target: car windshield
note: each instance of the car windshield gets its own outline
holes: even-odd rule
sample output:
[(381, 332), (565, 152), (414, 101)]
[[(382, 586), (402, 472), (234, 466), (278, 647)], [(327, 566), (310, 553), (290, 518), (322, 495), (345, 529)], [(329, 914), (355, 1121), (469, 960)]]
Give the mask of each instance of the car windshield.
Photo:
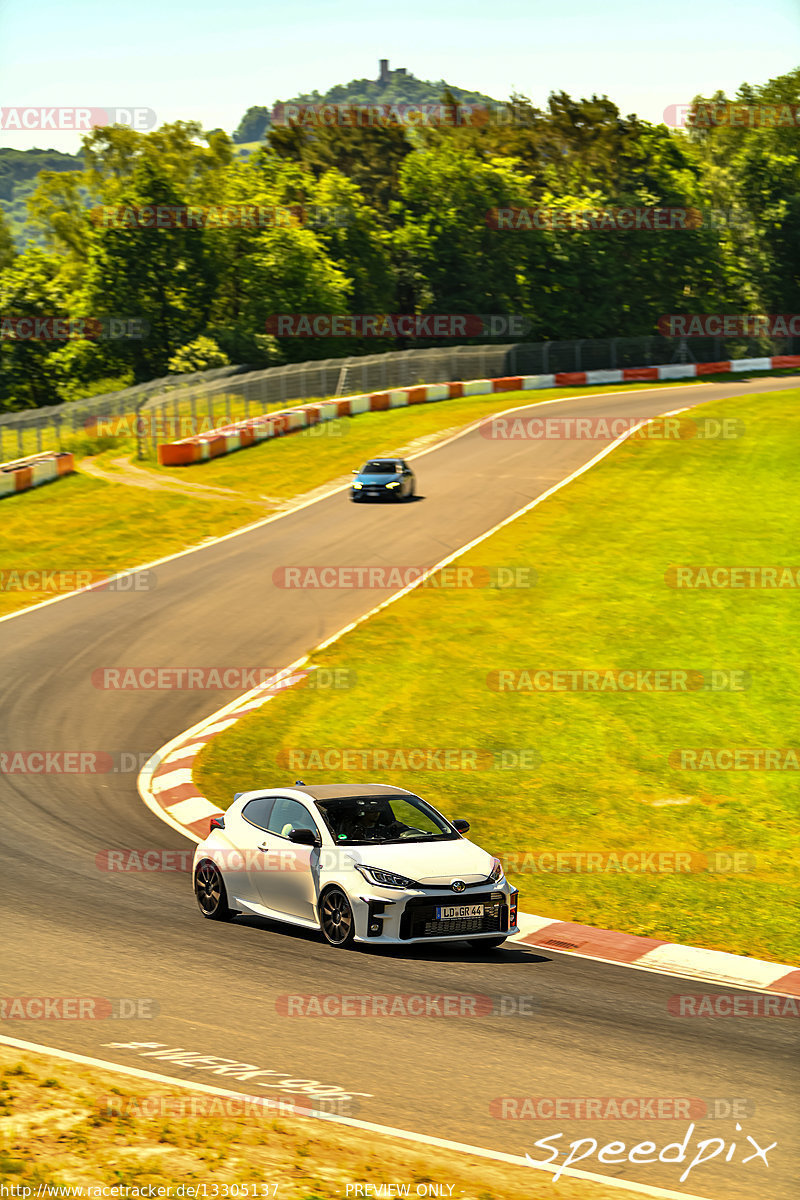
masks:
[(446, 820), (421, 798), (410, 795), (351, 796), (316, 802), (336, 844), (364, 844), (452, 840), (458, 837)]
[(362, 474), (382, 474), (393, 475), (398, 473), (398, 466), (395, 462), (383, 460), (371, 460), (363, 469)]

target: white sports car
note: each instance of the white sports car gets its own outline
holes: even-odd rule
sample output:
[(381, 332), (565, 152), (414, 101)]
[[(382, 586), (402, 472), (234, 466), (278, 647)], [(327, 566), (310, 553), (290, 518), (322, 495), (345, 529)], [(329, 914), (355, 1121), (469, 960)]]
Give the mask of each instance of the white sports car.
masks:
[(238, 793), (226, 814), (211, 818), (209, 835), (196, 849), (193, 871), (195, 894), (203, 916), (224, 921), (240, 914), (257, 915), (320, 931), (332, 946), (346, 946), (353, 942), (396, 944), (436, 940), (466, 940), (478, 949), (500, 946), (517, 928), (517, 891), (505, 879), (500, 861), (462, 837), (469, 827), (466, 821), (450, 821), (419, 796), (400, 788), (380, 784), (307, 786), (299, 782), (295, 786)]

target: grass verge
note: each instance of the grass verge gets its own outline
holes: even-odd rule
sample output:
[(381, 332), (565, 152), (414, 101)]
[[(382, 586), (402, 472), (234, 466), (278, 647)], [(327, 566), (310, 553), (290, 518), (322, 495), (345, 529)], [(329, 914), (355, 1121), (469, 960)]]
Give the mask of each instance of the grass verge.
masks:
[[(322, 486), (345, 482), (351, 470), (371, 455), (396, 452), (403, 446), (433, 444), (489, 413), (577, 394), (573, 388), (540, 393), (522, 392), (464, 398), (335, 421), (202, 464), (184, 468), (159, 468), (151, 461), (146, 463), (156, 480), (162, 478), (234, 489), (236, 496), (182, 496), (91, 478), (80, 472), (52, 484), (0, 500), (3, 536), (0, 542), (0, 581), (3, 572), (90, 570), (102, 576), (175, 553), (241, 527)], [(21, 609), (54, 595), (48, 588), (16, 586), (0, 586), (0, 616)], [(106, 469), (115, 458), (133, 456), (136, 447), (130, 438), (109, 446), (105, 441), (95, 461)], [(633, 391), (653, 385), (625, 385)], [(597, 387), (586, 392), (601, 393), (610, 389)], [(91, 442), (83, 447), (90, 454)]]
[[(243, 1115), (219, 1115), (223, 1102), (190, 1090), (140, 1081), (118, 1073), (76, 1065), (54, 1057), (0, 1046), (0, 1183), (14, 1186), (19, 1197), (23, 1187), (38, 1188), (113, 1186), (171, 1188), (207, 1185), (207, 1196), (268, 1196), (281, 1200), (325, 1200), (355, 1195), (352, 1184), (406, 1184), (412, 1196), (423, 1183), (445, 1185), (442, 1193), (458, 1200), (549, 1200), (553, 1185), (548, 1173), (407, 1142), (306, 1117), (258, 1115), (249, 1106)], [(618, 1200), (619, 1190), (604, 1185), (561, 1177), (558, 1189), (559, 1200)], [(180, 1115), (192, 1099), (199, 1115)], [(227, 1113), (239, 1111), (229, 1100)]]
[[(800, 436), (797, 391), (747, 396), (702, 408), (703, 416), (740, 418), (746, 434), (731, 441), (628, 441), (593, 469), (458, 560), (459, 566), (533, 566), (539, 582), (531, 588), (420, 588), (350, 633), (315, 659), (321, 666), (354, 668), (358, 684), (348, 691), (301, 690), (283, 694), (207, 744), (194, 775), (206, 796), (225, 808), (234, 792), (299, 776), (320, 782), (382, 780), (417, 789), (450, 815), (469, 819), (476, 841), (507, 859), (509, 877), (521, 888), (524, 910), (759, 957), (800, 963), (797, 770), (688, 770), (676, 765), (675, 752), (688, 747), (796, 747), (796, 713), (800, 690), (800, 648), (796, 635), (798, 590), (678, 590), (664, 580), (671, 564), (796, 565), (800, 518), (786, 504), (795, 482)], [(622, 670), (742, 671), (732, 690), (561, 692), (497, 689), (497, 670)], [(480, 749), (488, 770), (347, 770), (347, 760), (304, 757), (297, 751), (414, 748)], [(497, 769), (503, 752), (531, 748), (542, 761), (535, 769)], [(611, 854), (592, 870), (575, 858), (562, 860), (570, 869), (554, 871), (542, 854)], [(620, 868), (614, 853), (667, 854), (641, 870)]]

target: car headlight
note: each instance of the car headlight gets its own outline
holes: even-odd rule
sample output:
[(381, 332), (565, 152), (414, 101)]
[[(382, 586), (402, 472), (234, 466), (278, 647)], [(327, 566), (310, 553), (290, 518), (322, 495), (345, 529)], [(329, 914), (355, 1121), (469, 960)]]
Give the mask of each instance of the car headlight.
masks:
[(362, 489), (363, 485), (361, 482), (354, 481), (352, 485), (355, 490), (357, 490)]
[(492, 859), (492, 868), (488, 878), (489, 882), (494, 883), (499, 882), (503, 877), (504, 872), (501, 861), (496, 857)]
[(367, 881), (382, 887), (401, 889), (417, 889), (422, 886), (416, 881), (402, 875), (379, 868), (372, 867), (362, 863), (354, 863), (355, 869), (359, 871)]
[(386, 484), (387, 489), (390, 488), (395, 488), (400, 486), (399, 481), (395, 481)]

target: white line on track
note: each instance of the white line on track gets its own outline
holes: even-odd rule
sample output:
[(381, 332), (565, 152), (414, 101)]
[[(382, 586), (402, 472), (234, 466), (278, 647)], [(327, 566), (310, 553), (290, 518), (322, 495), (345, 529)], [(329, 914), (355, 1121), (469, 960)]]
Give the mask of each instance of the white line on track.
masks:
[[(289, 509), (276, 513), (223, 535), (205, 540), (201, 543), (149, 562), (119, 571), (107, 579), (79, 590), (62, 594), (0, 617), (0, 623), (22, 617), (33, 611), (70, 599), (82, 594), (106, 588), (109, 582), (173, 561), (248, 533), (285, 518), (347, 490), (352, 485), (348, 482), (305, 501), (301, 501)], [(498, 416), (521, 411), (528, 408), (563, 403), (573, 400), (603, 398), (607, 396), (632, 395), (631, 391), (623, 389), (617, 391), (568, 396), (539, 401), (534, 400), (511, 409), (501, 410), (478, 419), (456, 433), (408, 457), (410, 462), (446, 446), (470, 433), (493, 414)], [(635, 394), (644, 395), (655, 391), (672, 390), (663, 386), (656, 388), (639, 389)], [(709, 383), (695, 383), (687, 386), (698, 388), (713, 386)]]
[[(46, 1054), (77, 1064), (113, 1071), (151, 1082), (173, 1086), (218, 1097), (241, 1100), (251, 1103), (263, 1103), (266, 1111), (270, 1111), (265, 1097), (254, 1096), (179, 1078), (35, 1043), (0, 1035), (0, 1044), (31, 1052)], [(525, 1157), (392, 1127), (327, 1113), (309, 1113), (297, 1108), (297, 1115), (411, 1142), (454, 1151), (509, 1164), (555, 1173), (559, 1167), (533, 1161)], [(695, 1194), (675, 1191), (567, 1167), (561, 1169), (561, 1175), (603, 1184), (609, 1187), (660, 1200), (708, 1200)]]

